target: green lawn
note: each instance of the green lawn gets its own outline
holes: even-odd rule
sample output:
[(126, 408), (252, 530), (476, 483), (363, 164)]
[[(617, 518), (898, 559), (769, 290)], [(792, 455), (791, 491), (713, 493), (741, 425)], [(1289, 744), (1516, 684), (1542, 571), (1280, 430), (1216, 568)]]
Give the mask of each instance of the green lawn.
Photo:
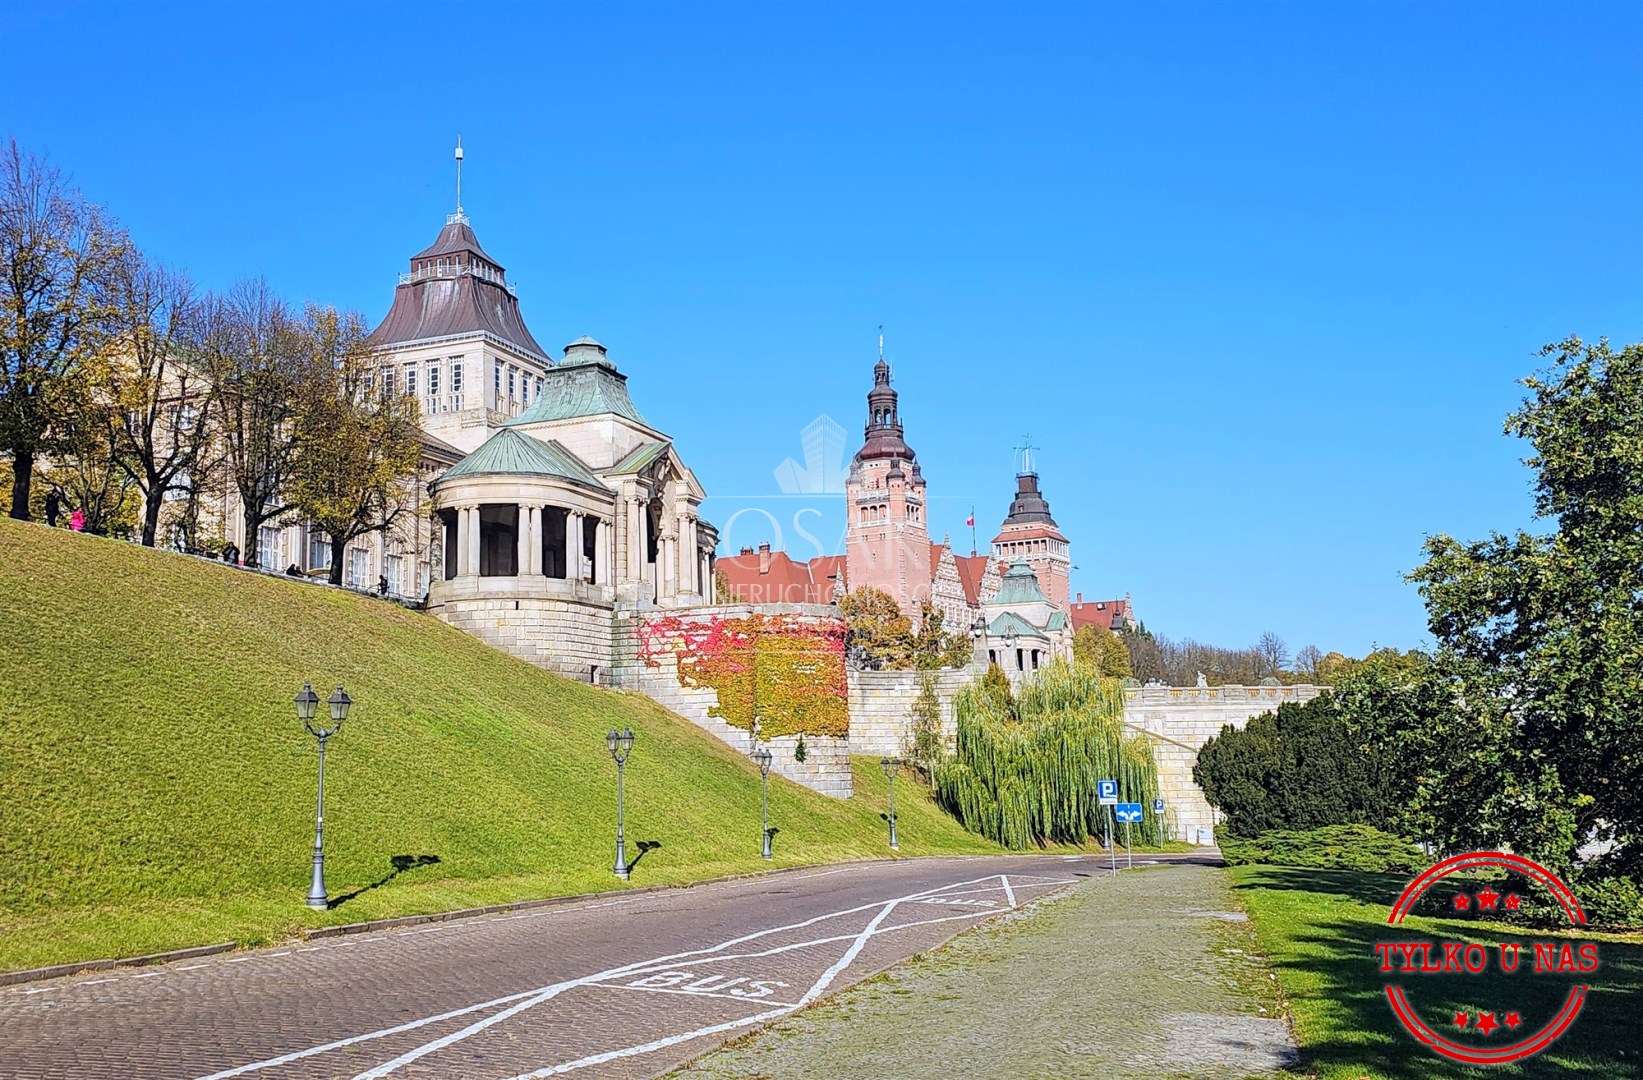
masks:
[[(1408, 878), (1354, 872), (1248, 865), (1228, 869), (1236, 893), (1251, 915), (1258, 943), (1269, 959), (1290, 1009), (1303, 1058), (1299, 1072), (1323, 1078), (1551, 1077), (1643, 1077), (1643, 1043), (1638, 1023), (1643, 1014), (1643, 938), (1582, 933), (1581, 938), (1599, 940), (1603, 967), (1591, 978), (1592, 992), (1577, 1023), (1543, 1055), (1526, 1063), (1485, 1069), (1464, 1067), (1433, 1055), (1399, 1028), (1384, 995), (1373, 944), (1383, 940), (1421, 938), (1480, 942), (1569, 940), (1498, 924), (1410, 916), (1396, 932), (1385, 924), (1389, 908)], [(1466, 975), (1408, 977), (1406, 985), (1428, 1019), (1469, 1008), (1517, 1007), (1535, 1027), (1554, 1013), (1567, 989), (1568, 978), (1522, 974), (1512, 977), (1510, 1002), (1478, 1000), (1496, 980)]]
[[(679, 882), (767, 867), (758, 856), (759, 774), (744, 757), (641, 696), (595, 689), (547, 674), (422, 615), (363, 597), (58, 530), (0, 519), (0, 951), (0, 970), (222, 941), (265, 942), (307, 927), (618, 887), (611, 873), (615, 769), (603, 745), (607, 728), (631, 724), (638, 736), (627, 772), (628, 843), (659, 842), (634, 870), (634, 885)], [(888, 855), (882, 819), (887, 785), (874, 759), (857, 762), (855, 799), (837, 802), (772, 776), (771, 803), (778, 866)], [(336, 907), (318, 914), (305, 908), (313, 825), (314, 743), (295, 718), (290, 699), (306, 679), (324, 696), (341, 681), (354, 699), (353, 713), (327, 753), (327, 877)], [(999, 851), (960, 827), (905, 781), (896, 792), (902, 855)]]

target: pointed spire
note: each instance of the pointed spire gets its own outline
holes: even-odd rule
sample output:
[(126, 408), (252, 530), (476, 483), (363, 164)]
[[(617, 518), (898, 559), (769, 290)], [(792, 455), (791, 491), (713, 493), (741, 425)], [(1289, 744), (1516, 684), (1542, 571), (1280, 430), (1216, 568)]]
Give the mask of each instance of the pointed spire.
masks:
[(1037, 449), (1031, 442), (1031, 437), (1029, 433), (1024, 436), (1024, 441), (1022, 445), (1014, 448), (1017, 455), (1017, 476), (1023, 476), (1036, 475), (1032, 457), (1033, 450)]
[(460, 223), (464, 224), (469, 223), (462, 206), (461, 189), (461, 172), (464, 153), (461, 143), (460, 133), (457, 138), (457, 144), (454, 153), (456, 172), (456, 213), (447, 217), (447, 224)]

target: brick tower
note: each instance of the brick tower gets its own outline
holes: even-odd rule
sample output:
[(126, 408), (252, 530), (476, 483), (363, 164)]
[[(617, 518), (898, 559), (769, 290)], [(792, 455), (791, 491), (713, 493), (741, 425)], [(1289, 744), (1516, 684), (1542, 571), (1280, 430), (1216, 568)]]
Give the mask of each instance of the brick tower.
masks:
[(864, 444), (852, 460), (847, 480), (846, 584), (850, 590), (866, 587), (878, 588), (896, 599), (904, 613), (917, 620), (921, 601), (930, 597), (933, 574), (926, 512), (925, 485), (914, 451), (904, 442), (896, 392), (891, 386), (890, 368), (881, 355), (874, 369), (874, 384), (869, 394)]
[(1032, 456), (1032, 449), (1028, 446), (1021, 449), (1017, 472), (1017, 490), (1008, 514), (992, 544), (994, 560), (1008, 563), (1021, 558), (1031, 566), (1048, 601), (1058, 610), (1066, 611), (1068, 607), (1071, 569), (1069, 541), (1061, 533), (1039, 488), (1039, 480)]

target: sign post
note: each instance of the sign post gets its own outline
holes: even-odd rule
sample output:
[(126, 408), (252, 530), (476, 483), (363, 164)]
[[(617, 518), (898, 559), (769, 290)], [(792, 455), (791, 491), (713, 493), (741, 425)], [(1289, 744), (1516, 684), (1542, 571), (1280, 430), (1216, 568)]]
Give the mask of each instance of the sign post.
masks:
[(1135, 802), (1117, 803), (1116, 812), (1118, 821), (1125, 825), (1127, 857), (1130, 867), (1133, 868), (1133, 855), (1131, 843), (1131, 826), (1143, 820), (1142, 804)]
[(1098, 780), (1098, 805), (1108, 807), (1108, 829), (1107, 844), (1111, 860), (1111, 871), (1114, 877), (1117, 873), (1116, 860), (1116, 852), (1113, 840), (1112, 807), (1116, 807), (1118, 803), (1118, 786), (1116, 780)]
[(1155, 797), (1152, 806), (1156, 821), (1159, 846), (1161, 850), (1164, 843), (1164, 823), (1163, 819), (1166, 807), (1166, 800), (1161, 797)]

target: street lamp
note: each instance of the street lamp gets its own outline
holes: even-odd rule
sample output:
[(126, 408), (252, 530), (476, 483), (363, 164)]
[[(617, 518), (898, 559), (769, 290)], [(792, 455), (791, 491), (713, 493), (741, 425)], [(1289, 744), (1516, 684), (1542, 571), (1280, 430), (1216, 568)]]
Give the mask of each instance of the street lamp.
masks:
[(619, 731), (612, 729), (607, 733), (607, 747), (618, 768), (618, 809), (614, 874), (625, 881), (630, 877), (630, 865), (625, 858), (623, 791), (624, 766), (634, 742), (634, 733), (630, 727)]
[(340, 684), (327, 702), (332, 722), (330, 727), (314, 725), (319, 699), (309, 683), (305, 683), (303, 689), (294, 698), (298, 716), (306, 728), (318, 740), (318, 777), (316, 811), (316, 829), (313, 852), (311, 885), (306, 898), (307, 907), (318, 910), (326, 910), (329, 905), (327, 891), (324, 881), (323, 826), (324, 769), (326, 741), (338, 732), (349, 711), (351, 700)]
[(766, 746), (760, 746), (750, 755), (761, 773), (762, 785), (762, 805), (761, 809), (762, 829), (762, 856), (766, 859), (773, 859), (772, 839), (768, 816), (768, 778), (773, 758), (771, 751)]
[(897, 839), (895, 806), (894, 801), (894, 781), (901, 763), (898, 759), (883, 757), (881, 761), (881, 767), (889, 782), (889, 845), (892, 850), (899, 850)]

